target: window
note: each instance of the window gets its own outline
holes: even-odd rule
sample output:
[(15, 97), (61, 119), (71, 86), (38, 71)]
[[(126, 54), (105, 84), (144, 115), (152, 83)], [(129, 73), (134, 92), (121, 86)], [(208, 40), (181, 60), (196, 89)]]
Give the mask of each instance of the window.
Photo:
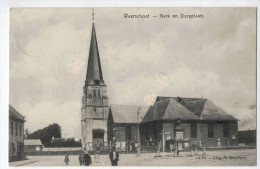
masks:
[(18, 126), (16, 122), (15, 125), (15, 135), (18, 136)]
[(196, 123), (191, 123), (191, 131), (190, 129), (191, 133), (191, 138), (197, 138), (197, 127)]
[(19, 125), (19, 135), (22, 136), (22, 127), (23, 126)]
[(229, 132), (228, 123), (223, 123), (223, 137), (225, 138), (229, 138)]
[(13, 122), (11, 122), (10, 125), (11, 134), (13, 137)]
[(100, 96), (100, 90), (98, 90), (98, 94), (97, 94), (99, 98)]
[(157, 129), (155, 127), (153, 132), (154, 136), (154, 139), (157, 140)]
[(145, 131), (145, 141), (148, 141), (149, 139), (148, 135), (148, 131)]
[(96, 97), (96, 90), (94, 88), (93, 92), (93, 96)]
[(94, 112), (96, 112), (96, 107), (94, 107)]
[(212, 123), (208, 123), (208, 138), (214, 138), (214, 124)]

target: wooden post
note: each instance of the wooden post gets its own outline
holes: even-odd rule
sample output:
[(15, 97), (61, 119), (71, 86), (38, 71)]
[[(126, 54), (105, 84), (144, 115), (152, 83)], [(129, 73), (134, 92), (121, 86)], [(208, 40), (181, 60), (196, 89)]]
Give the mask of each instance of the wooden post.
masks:
[(163, 152), (165, 152), (165, 141), (164, 134), (164, 130), (162, 130), (162, 140)]

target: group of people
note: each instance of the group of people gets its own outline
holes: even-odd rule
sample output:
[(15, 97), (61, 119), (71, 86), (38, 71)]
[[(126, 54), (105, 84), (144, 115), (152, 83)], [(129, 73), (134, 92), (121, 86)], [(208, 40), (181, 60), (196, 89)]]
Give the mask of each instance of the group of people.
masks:
[(84, 151), (84, 153), (81, 152), (79, 156), (79, 161), (80, 165), (88, 166), (91, 165), (92, 161), (91, 157), (90, 156), (87, 151)]
[[(79, 156), (79, 162), (81, 166), (84, 165), (82, 166), (87, 166), (91, 165), (92, 161), (91, 157), (88, 153), (87, 151), (83, 151), (85, 152), (81, 152)], [(116, 153), (116, 148), (114, 147), (113, 146), (112, 150), (109, 155), (110, 161), (112, 166), (117, 166), (118, 164), (119, 159), (119, 155), (117, 151)], [(65, 158), (64, 160), (66, 165), (69, 165), (69, 155), (70, 154), (66, 153)], [(96, 159), (96, 156), (95, 157)]]

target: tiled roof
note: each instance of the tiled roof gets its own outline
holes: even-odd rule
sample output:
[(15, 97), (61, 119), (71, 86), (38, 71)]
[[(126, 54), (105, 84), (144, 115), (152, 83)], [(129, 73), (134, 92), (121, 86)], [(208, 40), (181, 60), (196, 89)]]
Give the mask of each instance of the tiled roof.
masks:
[(42, 145), (41, 140), (39, 139), (24, 139), (24, 145)]
[(174, 119), (187, 120), (195, 120), (199, 119), (199, 118), (186, 108), (173, 99), (170, 99), (170, 101), (167, 108), (166, 112), (163, 117), (163, 119), (168, 120), (168, 119), (170, 120)]
[(156, 100), (156, 102), (160, 102), (158, 101), (173, 99), (183, 106), (195, 115), (200, 118), (204, 120), (238, 120), (223, 110), (219, 107), (214, 104), (214, 103), (207, 99), (199, 98), (192, 98), (174, 97), (168, 97), (158, 96)]
[(145, 106), (129, 105), (111, 105), (110, 110), (111, 110), (114, 122), (115, 123), (137, 123), (137, 115), (138, 107), (141, 107), (140, 111), (139, 109), (140, 115), (139, 113), (140, 121), (141, 123), (141, 120), (144, 116), (148, 110), (149, 106)]
[(204, 106), (206, 99), (200, 98), (191, 98), (175, 97), (170, 97), (158, 96), (156, 100), (157, 101), (163, 100), (167, 99), (166, 100), (171, 98), (175, 100), (189, 110), (197, 116), (200, 117), (201, 114), (204, 107)]
[(24, 116), (22, 115), (17, 111), (10, 105), (9, 106), (9, 116), (14, 118), (20, 120), (24, 121)]
[(153, 121), (154, 111), (154, 106), (150, 106), (147, 112), (142, 120), (142, 122), (146, 122)]
[(206, 102), (206, 99), (198, 99), (194, 98), (196, 99), (186, 98), (173, 98), (179, 103), (189, 110), (197, 116), (200, 117), (201, 114), (203, 110), (205, 102)]
[(152, 105), (149, 110), (145, 116), (142, 122), (146, 122), (160, 120), (173, 120), (177, 119), (184, 120), (198, 120), (199, 118), (183, 106), (173, 99), (164, 99), (166, 100), (162, 100), (155, 103), (153, 107)]
[(204, 105), (204, 108), (201, 114), (201, 118), (207, 120), (219, 120), (217, 121), (226, 120), (238, 120), (223, 110), (219, 107), (217, 106), (212, 102), (208, 100), (207, 99)]

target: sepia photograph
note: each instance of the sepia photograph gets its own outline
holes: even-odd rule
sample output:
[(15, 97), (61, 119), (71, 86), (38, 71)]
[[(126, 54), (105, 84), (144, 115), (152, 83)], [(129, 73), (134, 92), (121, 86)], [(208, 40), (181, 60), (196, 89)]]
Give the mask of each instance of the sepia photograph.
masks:
[(62, 166), (190, 166), (257, 166), (257, 148), (256, 144), (257, 116), (257, 7), (135, 7), (85, 7), (83, 8), (10, 8), (9, 13), (9, 119), (8, 162), (10, 167), (19, 166), (23, 167)]

